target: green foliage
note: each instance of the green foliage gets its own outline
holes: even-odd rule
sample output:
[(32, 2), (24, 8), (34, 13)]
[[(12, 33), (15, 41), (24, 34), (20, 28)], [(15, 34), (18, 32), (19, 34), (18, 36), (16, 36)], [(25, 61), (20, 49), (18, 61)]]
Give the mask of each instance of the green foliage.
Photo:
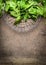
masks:
[(0, 0), (0, 18), (2, 14), (3, 4), (3, 0)]
[[(7, 12), (8, 13), (16, 19), (16, 22), (14, 23), (15, 25), (21, 22), (22, 19), (26, 21), (28, 20), (26, 19), (33, 18), (31, 19), (36, 19), (40, 16), (46, 17), (46, 0), (3, 0), (3, 1), (5, 4), (5, 9), (4, 7), (6, 13)], [(2, 0), (0, 0), (1, 4), (0, 2), (0, 13), (2, 9)]]

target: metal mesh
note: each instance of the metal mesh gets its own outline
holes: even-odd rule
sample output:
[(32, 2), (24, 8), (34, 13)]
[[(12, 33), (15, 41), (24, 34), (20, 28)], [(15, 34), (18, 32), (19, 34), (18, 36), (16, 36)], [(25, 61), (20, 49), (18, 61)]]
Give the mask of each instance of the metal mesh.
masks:
[(41, 17), (36, 20), (36, 22), (31, 19), (28, 19), (27, 22), (24, 22), (22, 19), (21, 23), (16, 26), (15, 24), (14, 26), (15, 18), (11, 17), (9, 14), (5, 14), (3, 15), (4, 23), (5, 21), (7, 25), (8, 23), (8, 27), (9, 26), (13, 29), (18, 32), (27, 32), (32, 30), (37, 27), (41, 19)]

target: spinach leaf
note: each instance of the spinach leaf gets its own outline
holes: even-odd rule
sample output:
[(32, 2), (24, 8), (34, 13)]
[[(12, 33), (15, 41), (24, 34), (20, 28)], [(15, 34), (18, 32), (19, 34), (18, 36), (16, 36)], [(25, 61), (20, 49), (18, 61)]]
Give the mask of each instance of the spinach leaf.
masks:
[(33, 18), (31, 19), (36, 19), (40, 16), (46, 17), (46, 0), (5, 0), (5, 10), (8, 14), (8, 11), (10, 15), (13, 16), (16, 20), (15, 24), (14, 22), (15, 25), (20, 23), (22, 19), (26, 21), (28, 20), (26, 19)]
[(0, 0), (0, 18), (2, 14), (3, 4), (3, 0)]

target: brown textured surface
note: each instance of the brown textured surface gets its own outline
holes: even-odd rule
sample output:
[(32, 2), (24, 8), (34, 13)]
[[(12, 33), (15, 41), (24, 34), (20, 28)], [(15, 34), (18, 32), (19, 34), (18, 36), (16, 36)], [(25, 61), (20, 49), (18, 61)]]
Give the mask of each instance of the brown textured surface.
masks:
[(45, 63), (46, 65), (46, 27), (45, 22), (46, 24), (46, 19), (42, 19), (38, 27), (31, 32), (25, 33), (18, 33), (13, 30), (6, 25), (3, 21), (0, 21), (1, 23), (1, 34), (0, 37), (1, 41), (0, 45), (1, 43), (0, 48), (1, 48), (0, 51), (0, 56), (3, 60), (4, 57), (7, 57), (8, 60), (9, 57), (12, 58), (11, 60), (14, 58), (31, 58), (38, 59), (41, 63)]

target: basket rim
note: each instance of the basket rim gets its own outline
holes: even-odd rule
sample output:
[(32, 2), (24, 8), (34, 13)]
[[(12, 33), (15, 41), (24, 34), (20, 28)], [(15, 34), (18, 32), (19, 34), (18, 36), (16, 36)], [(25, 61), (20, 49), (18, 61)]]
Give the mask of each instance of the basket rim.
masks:
[[(27, 22), (24, 22), (25, 23), (25, 28), (24, 27), (22, 28), (21, 26), (20, 28), (18, 27), (19, 25), (22, 26), (20, 25), (21, 23), (20, 24), (18, 24), (18, 26), (15, 25), (11, 25), (11, 24), (10, 25), (8, 20), (9, 18), (12, 17), (14, 20), (15, 18), (6, 13), (4, 13), (3, 18), (4, 21), (9, 27), (16, 31), (16, 32), (23, 32), (24, 33), (24, 32), (28, 32), (34, 29), (38, 26), (40, 21), (41, 21), (41, 17), (40, 17), (36, 20), (35, 24), (32, 25), (32, 28), (31, 25), (28, 25), (28, 27), (27, 26), (26, 23), (28, 24), (30, 24), (30, 22), (28, 23), (28, 21)], [(7, 17), (10, 16), (7, 20)], [(28, 19), (33, 21), (32, 19)], [(23, 24), (23, 22), (22, 23)], [(34, 23), (34, 22), (33, 22)], [(30, 26), (30, 27), (29, 26)], [(29, 27), (29, 28), (28, 27)]]

